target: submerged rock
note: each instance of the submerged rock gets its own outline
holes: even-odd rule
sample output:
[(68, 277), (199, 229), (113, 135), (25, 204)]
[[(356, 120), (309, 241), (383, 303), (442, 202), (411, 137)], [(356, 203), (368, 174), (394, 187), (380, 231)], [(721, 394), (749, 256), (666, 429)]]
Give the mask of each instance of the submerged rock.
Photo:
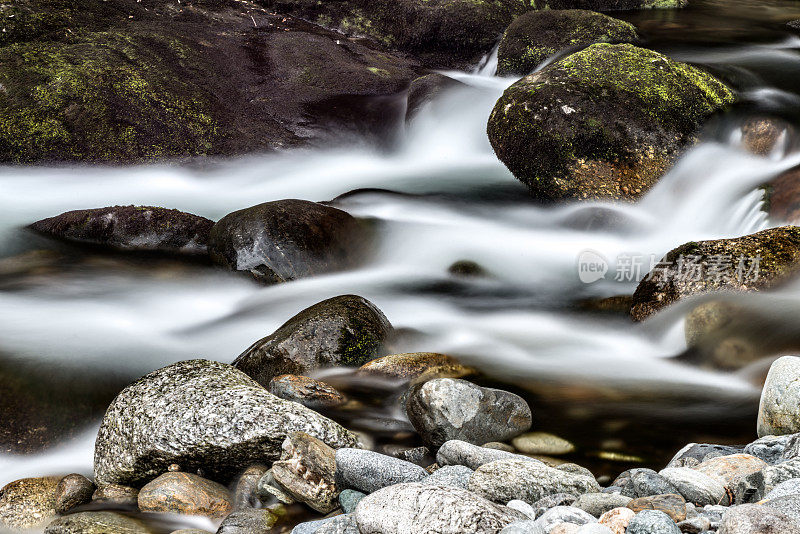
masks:
[(495, 106), (488, 123), (488, 135), (497, 156), (519, 180), (526, 184), (536, 198), (555, 200), (574, 198), (639, 198), (662, 176), (685, 147), (695, 142), (699, 127), (709, 117), (734, 101), (734, 95), (721, 81), (696, 68), (670, 59), (658, 53), (629, 45), (594, 44), (520, 80), (506, 90)]
[(268, 390), (273, 394), (281, 398), (299, 403), (313, 409), (334, 407), (345, 403), (347, 399), (341, 393), (331, 386), (323, 382), (304, 376), (285, 374), (273, 378), (269, 383)]
[(95, 491), (92, 496), (92, 503), (117, 508), (128, 508), (135, 509), (138, 505), (138, 496), (139, 490), (135, 488), (118, 484), (101, 484)]
[(161, 475), (144, 486), (138, 494), (138, 507), (143, 512), (158, 512), (191, 515), (199, 515), (216, 518), (222, 518), (228, 515), (233, 509), (230, 493), (225, 486), (190, 473), (170, 472)]
[(443, 378), (428, 381), (412, 390), (406, 403), (406, 408), (409, 419), (421, 436), (428, 444), (437, 447), (450, 440), (457, 439), (478, 444), (494, 441), (503, 441), (514, 437), (529, 429), (532, 423), (531, 411), (524, 399), (514, 394), (500, 390), (481, 387), (463, 380)]
[(800, 227), (786, 226), (765, 230), (737, 238), (686, 243), (670, 251), (661, 261), (658, 270), (640, 282), (634, 294), (631, 315), (635, 320), (642, 320), (684, 297), (716, 291), (748, 291), (768, 289), (790, 278), (800, 267)]
[(368, 300), (354, 295), (342, 295), (318, 303), (298, 313), (272, 334), (255, 343), (233, 361), (233, 366), (247, 374), (261, 384), (267, 386), (273, 377), (284, 374), (304, 374), (321, 367), (344, 366), (359, 366), (381, 355), (385, 343), (393, 331), (392, 326), (380, 310)]
[(95, 484), (85, 477), (79, 474), (70, 474), (61, 479), (56, 488), (54, 497), (55, 503), (55, 509), (59, 514), (63, 514), (76, 507), (91, 501), (95, 488)]
[(578, 496), (587, 493), (595, 493), (601, 490), (594, 477), (573, 474), (538, 463), (515, 460), (499, 460), (478, 467), (470, 479), (469, 489), (479, 495), (492, 501), (505, 503), (513, 499), (517, 499), (533, 504), (543, 497), (559, 493), (565, 493)]
[(251, 508), (260, 508), (262, 503), (260, 497), (258, 487), (259, 482), (268, 470), (264, 465), (256, 464), (249, 467), (240, 475), (233, 489), (233, 505), (234, 509)]
[(228, 365), (205, 360), (190, 360), (173, 364), (146, 375), (123, 390), (112, 403), (102, 421), (95, 446), (95, 480), (99, 483), (116, 483), (141, 485), (167, 471), (170, 465), (176, 464), (186, 472), (202, 469), (211, 479), (226, 482), (255, 461), (266, 462), (279, 459), (282, 441), (293, 431), (304, 431), (334, 447), (357, 446), (357, 437), (334, 422), (298, 404), (277, 398), (241, 372)]
[(772, 363), (763, 388), (760, 401), (757, 424), (757, 430), (759, 437), (800, 433), (800, 357), (784, 356)]
[(494, 533), (516, 520), (526, 519), (525, 515), (517, 511), (491, 502), (468, 491), (453, 487), (410, 483), (395, 485), (381, 489), (362, 499), (356, 508), (355, 515), (359, 531), (363, 534), (419, 534), (435, 532), (439, 534), (459, 534), (467, 532)]
[(38, 478), (27, 478), (14, 481), (7, 484), (0, 490), (0, 527), (11, 529), (27, 529), (41, 526), (56, 515), (55, 502), (56, 489), (61, 477), (40, 477)]
[(149, 529), (141, 520), (116, 512), (100, 511), (87, 511), (73, 514), (59, 518), (49, 524), (45, 530), (45, 534), (153, 534), (157, 531)]
[(257, 280), (267, 283), (282, 282), (352, 267), (360, 261), (368, 240), (368, 232), (365, 224), (339, 209), (306, 200), (287, 199), (260, 204), (228, 214), (211, 228), (208, 249), (213, 261), (220, 265), (236, 271), (249, 271)]
[(600, 42), (635, 42), (639, 38), (635, 27), (629, 23), (592, 11), (578, 9), (550, 10), (530, 11), (516, 18), (507, 28), (499, 45), (497, 75), (503, 76), (518, 75), (523, 76), (529, 73), (546, 59), (564, 49), (583, 47)]
[(54, 217), (41, 220), (29, 225), (34, 231), (66, 241), (102, 246), (127, 251), (154, 251), (185, 255), (206, 255), (210, 229), (215, 223), (206, 218), (172, 209), (146, 206), (114, 206), (102, 208), (70, 211)]

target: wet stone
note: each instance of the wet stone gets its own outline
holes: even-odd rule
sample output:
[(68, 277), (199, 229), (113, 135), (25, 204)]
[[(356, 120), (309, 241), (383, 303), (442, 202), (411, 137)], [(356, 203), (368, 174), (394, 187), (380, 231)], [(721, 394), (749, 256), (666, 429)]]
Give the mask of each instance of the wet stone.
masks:
[(236, 511), (228, 515), (222, 522), (219, 527), (217, 534), (266, 534), (270, 532), (272, 527), (279, 521), (281, 516), (272, 509), (255, 509), (249, 508)]
[(627, 506), (631, 502), (632, 498), (621, 495), (602, 493), (587, 493), (579, 497), (573, 505), (596, 517), (600, 517), (603, 514), (615, 508)]
[(268, 470), (259, 481), (257, 490), (260, 500), (267, 502), (272, 498), (283, 504), (294, 504), (296, 501), (291, 495), (278, 485), (274, 478), (272, 471)]
[(665, 513), (676, 523), (684, 520), (687, 516), (685, 499), (679, 495), (671, 494), (665, 495), (657, 495), (649, 497), (644, 497), (636, 499), (628, 503), (627, 507), (637, 513), (646, 510), (657, 510)]
[(138, 506), (138, 496), (139, 490), (131, 487), (117, 484), (107, 484), (97, 487), (92, 497), (92, 501), (98, 504), (109, 505), (119, 507), (134, 507)]
[(193, 474), (176, 472), (168, 472), (158, 477), (144, 486), (140, 491), (138, 497), (139, 509), (144, 512), (154, 512), (171, 513), (187, 515), (199, 515), (216, 518), (222, 518), (228, 515), (233, 509), (230, 493), (226, 487), (218, 483), (205, 479)]
[(415, 464), (370, 451), (355, 449), (343, 448), (336, 451), (335, 457), (336, 469), (336, 483), (342, 488), (356, 489), (368, 493), (372, 493), (382, 488), (396, 484), (421, 481), (429, 475), (426, 470)]
[(40, 526), (56, 515), (55, 504), (55, 491), (62, 477), (40, 477), (20, 479), (9, 483), (0, 490), (0, 526), (12, 529), (26, 529)]
[(50, 523), (45, 530), (45, 534), (155, 534), (156, 531), (150, 529), (141, 520), (117, 512), (101, 511), (89, 511), (76, 513), (59, 518)]
[(346, 398), (333, 387), (323, 382), (304, 376), (284, 374), (273, 378), (269, 383), (268, 390), (273, 394), (283, 399), (296, 402), (313, 409), (336, 407), (346, 402)]
[(61, 479), (56, 488), (55, 493), (55, 509), (59, 514), (63, 514), (80, 505), (90, 502), (95, 489), (95, 484), (81, 474), (71, 474)]
[(233, 492), (233, 505), (234, 509), (249, 508), (260, 508), (261, 503), (258, 490), (258, 483), (268, 470), (264, 465), (254, 465), (249, 467), (241, 474), (234, 487)]
[(332, 512), (338, 505), (338, 492), (335, 477), (337, 468), (334, 450), (320, 440), (302, 432), (296, 432), (289, 435), (283, 442), (281, 460), (274, 463), (272, 467), (272, 475), (276, 483), (297, 501), (305, 503), (315, 510), (324, 513)]
[(444, 354), (423, 352), (395, 354), (375, 359), (366, 363), (359, 369), (360, 373), (398, 379), (411, 380), (433, 369), (444, 371), (448, 370), (462, 375), (467, 368), (461, 365), (456, 359)]

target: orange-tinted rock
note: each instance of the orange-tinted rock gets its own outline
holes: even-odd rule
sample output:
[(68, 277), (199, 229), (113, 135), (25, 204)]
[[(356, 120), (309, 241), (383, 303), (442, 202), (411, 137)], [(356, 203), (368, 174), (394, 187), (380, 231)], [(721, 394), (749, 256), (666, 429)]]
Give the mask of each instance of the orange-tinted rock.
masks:
[(609, 511), (600, 516), (599, 523), (608, 527), (615, 534), (625, 534), (628, 525), (636, 514), (634, 511), (629, 508), (620, 507)]
[(777, 223), (789, 223), (796, 224), (800, 223), (800, 167), (797, 167), (781, 174), (768, 184), (768, 213), (771, 220)]
[(694, 469), (712, 477), (716, 479), (728, 489), (734, 488), (740, 479), (746, 476), (759, 471), (767, 467), (767, 463), (761, 459), (748, 454), (734, 454), (713, 458), (705, 461), (694, 467)]
[(221, 518), (227, 516), (232, 510), (231, 495), (225, 486), (190, 473), (170, 472), (162, 475), (145, 485), (139, 493), (138, 502), (140, 510), (144, 512), (161, 512), (191, 515), (201, 515), (210, 517)]
[(381, 375), (387, 378), (408, 379), (414, 379), (433, 370), (444, 372), (464, 373), (468, 369), (460, 364), (453, 358), (444, 354), (423, 352), (388, 355), (371, 361), (362, 366), (359, 371), (365, 373)]
[(686, 501), (682, 496), (675, 494), (663, 494), (635, 499), (628, 504), (627, 507), (637, 513), (644, 510), (656, 510), (664, 512), (673, 519), (676, 523), (686, 519)]
[(741, 143), (743, 148), (752, 153), (757, 155), (764, 156), (768, 155), (777, 147), (787, 133), (791, 133), (789, 125), (781, 121), (768, 118), (753, 117), (745, 121), (741, 128), (742, 132), (742, 136)]
[(344, 403), (348, 399), (333, 387), (325, 383), (306, 376), (285, 374), (274, 377), (269, 383), (268, 390), (273, 394), (281, 398), (299, 403), (312, 409), (338, 406)]
[(70, 474), (63, 478), (58, 484), (55, 493), (55, 508), (58, 513), (65, 513), (77, 506), (90, 502), (96, 486), (87, 478), (78, 474)]
[(25, 529), (40, 526), (56, 514), (55, 507), (55, 489), (61, 477), (40, 477), (38, 478), (27, 478), (14, 481), (0, 489), (0, 529)]

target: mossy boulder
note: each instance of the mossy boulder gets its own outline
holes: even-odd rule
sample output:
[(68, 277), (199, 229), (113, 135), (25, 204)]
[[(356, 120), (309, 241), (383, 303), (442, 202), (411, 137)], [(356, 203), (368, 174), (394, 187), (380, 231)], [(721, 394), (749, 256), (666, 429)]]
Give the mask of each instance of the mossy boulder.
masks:
[(291, 146), (322, 137), (330, 121), (308, 108), (342, 94), (354, 98), (393, 94), (404, 89), (417, 74), (418, 64), (412, 59), (379, 49), (373, 45), (342, 40), (340, 35), (290, 18), (272, 14), (252, 3), (223, 0), (176, 2), (161, 0), (90, 0), (78, 3), (61, 0), (26, 0), (15, 5), (0, 4), (0, 10), (19, 12), (19, 29), (11, 28), (13, 36), (0, 41), (0, 161), (18, 163), (75, 161), (132, 162), (213, 155), (229, 155)]
[(570, 9), (582, 9), (598, 11), (633, 10), (638, 9), (673, 9), (685, 7), (689, 3), (688, 0), (533, 0), (532, 3), (539, 9), (551, 9), (555, 10)]
[(266, 283), (276, 283), (352, 267), (362, 258), (368, 246), (370, 233), (364, 222), (339, 209), (306, 200), (286, 199), (261, 204), (228, 214), (213, 226), (210, 233), (209, 250), (213, 262), (233, 270), (250, 272), (257, 280)]
[(99, 246), (128, 251), (164, 252), (181, 255), (207, 255), (208, 236), (214, 222), (206, 218), (177, 210), (147, 206), (114, 206), (111, 207), (70, 211), (57, 216), (38, 221), (30, 225), (31, 229), (42, 234), (66, 241)]
[(389, 47), (419, 55), (429, 67), (464, 67), (473, 64), (496, 44), (498, 38), (515, 17), (533, 8), (531, 3), (525, 0), (339, 0), (320, 2), (305, 0), (262, 0), (261, 3), (282, 12), (298, 15), (325, 26), (334, 27), (347, 34), (367, 36)]
[(392, 325), (378, 308), (371, 301), (355, 295), (342, 295), (323, 301), (303, 310), (291, 318), (272, 334), (258, 341), (235, 359), (233, 365), (267, 388), (274, 377), (285, 374), (303, 375), (321, 367), (344, 366), (356, 367), (385, 354), (383, 347), (393, 333)]
[(639, 38), (636, 28), (631, 24), (596, 12), (576, 9), (560, 10), (530, 11), (516, 18), (506, 30), (499, 45), (497, 74), (502, 76), (519, 75), (526, 75), (550, 56), (564, 49), (584, 47), (599, 42), (635, 42)]
[(659, 53), (627, 44), (602, 44), (592, 45), (520, 80), (507, 89), (494, 108), (488, 122), (488, 135), (497, 156), (517, 178), (528, 186), (535, 197), (547, 200), (599, 198), (634, 199), (645, 193), (666, 171), (686, 146), (696, 142), (698, 130), (705, 120), (735, 101), (735, 95), (724, 83), (698, 68), (675, 61)]
[(694, 242), (687, 243), (670, 251), (659, 263), (656, 269), (641, 281), (634, 293), (631, 314), (634, 320), (642, 320), (675, 302), (688, 296), (720, 291), (757, 291), (771, 288), (795, 275), (800, 269), (800, 226), (783, 226), (736, 238)]

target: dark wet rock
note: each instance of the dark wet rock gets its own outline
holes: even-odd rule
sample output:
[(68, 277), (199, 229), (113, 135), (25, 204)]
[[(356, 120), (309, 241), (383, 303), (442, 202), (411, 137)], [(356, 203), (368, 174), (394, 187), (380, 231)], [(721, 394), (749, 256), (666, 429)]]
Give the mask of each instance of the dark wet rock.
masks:
[(443, 466), (419, 482), (423, 484), (429, 484), (443, 486), (450, 486), (464, 489), (468, 489), (469, 480), (474, 471), (466, 466), (454, 465), (456, 466)]
[(92, 496), (92, 502), (94, 503), (117, 508), (136, 508), (138, 505), (138, 496), (139, 490), (132, 487), (116, 484), (101, 484), (95, 491)]
[(393, 331), (392, 326), (380, 310), (368, 300), (354, 295), (342, 295), (318, 303), (298, 313), (272, 334), (258, 341), (235, 359), (233, 365), (263, 385), (268, 385), (273, 377), (284, 374), (305, 374), (317, 368), (337, 366), (359, 366), (382, 355), (383, 346)]
[(467, 374), (470, 370), (462, 365), (455, 359), (447, 355), (436, 353), (419, 352), (415, 353), (392, 354), (375, 359), (368, 362), (359, 369), (360, 373), (400, 379), (411, 380), (430, 372), (450, 372), (458, 374)]
[(800, 477), (800, 459), (793, 459), (774, 465), (768, 466), (760, 471), (747, 476), (739, 480), (734, 491), (734, 496), (736, 504), (743, 503), (748, 503), (760, 501), (772, 490), (781, 483), (791, 479)]
[(274, 377), (269, 383), (268, 390), (273, 394), (281, 398), (299, 403), (313, 409), (328, 408), (338, 406), (346, 402), (347, 398), (333, 387), (323, 382), (305, 376), (285, 374)]
[(366, 494), (357, 490), (345, 489), (339, 495), (339, 502), (344, 513), (348, 514), (353, 512), (358, 503)]
[(526, 454), (557, 456), (569, 454), (575, 451), (575, 446), (568, 441), (555, 435), (543, 432), (528, 432), (512, 439), (512, 443), (516, 450)]
[(161, 512), (188, 515), (199, 515), (216, 518), (222, 518), (228, 515), (233, 509), (230, 492), (225, 486), (190, 473), (170, 472), (161, 475), (144, 486), (138, 494), (138, 507), (143, 512)]
[(111, 404), (102, 422), (95, 445), (95, 480), (99, 483), (115, 483), (141, 485), (167, 471), (170, 464), (178, 464), (186, 473), (200, 469), (214, 480), (226, 482), (254, 462), (267, 462), (278, 459), (282, 442), (290, 432), (304, 431), (335, 447), (356, 446), (358, 442), (356, 436), (332, 421), (298, 404), (277, 398), (241, 372), (228, 365), (205, 360), (191, 360), (173, 364), (148, 374), (123, 390)]
[(663, 512), (655, 510), (646, 510), (636, 514), (636, 515), (630, 522), (626, 530), (626, 534), (678, 534), (681, 532), (673, 520), (668, 515)]
[(665, 513), (676, 523), (682, 521), (687, 518), (686, 501), (682, 496), (674, 494), (668, 494), (664, 495), (657, 495), (639, 498), (629, 502), (626, 506), (635, 512), (640, 512), (644, 510), (657, 510)]
[(741, 453), (743, 449), (735, 447), (722, 445), (690, 443), (678, 452), (667, 465), (667, 467), (694, 467), (707, 460), (718, 457)]
[(274, 463), (271, 470), (274, 481), (297, 501), (302, 502), (322, 513), (328, 513), (334, 510), (338, 505), (339, 490), (336, 485), (336, 467), (335, 451), (319, 439), (303, 432), (294, 432), (285, 439), (282, 446), (281, 460)]
[[(684, 297), (716, 291), (748, 291), (768, 289), (790, 278), (800, 267), (800, 227), (784, 226), (763, 231), (737, 238), (685, 243), (669, 252), (660, 262), (662, 266), (652, 277), (647, 277), (640, 282), (634, 294), (631, 315), (635, 320), (642, 320)], [(685, 272), (690, 268), (689, 264), (701, 267), (700, 276), (679, 275), (679, 267)], [(714, 264), (714, 258), (731, 258), (720, 264)]]
[(452, 487), (410, 483), (395, 485), (381, 489), (362, 499), (356, 508), (355, 517), (361, 534), (403, 534), (429, 532), (453, 534), (464, 532), (496, 532), (516, 520), (526, 519), (524, 515), (517, 511), (491, 502), (468, 491)]
[(29, 225), (34, 231), (66, 241), (95, 245), (130, 251), (154, 251), (185, 255), (206, 255), (209, 233), (214, 222), (206, 218), (172, 209), (147, 206), (115, 206), (102, 208), (70, 211), (54, 217), (41, 220)]
[(662, 176), (685, 147), (697, 141), (697, 130), (705, 120), (734, 101), (734, 95), (722, 82), (697, 68), (672, 60), (658, 53), (628, 45), (594, 44), (520, 80), (505, 91), (493, 110), (488, 123), (488, 135), (497, 156), (517, 178), (528, 186), (535, 197), (548, 200), (603, 198), (635, 199), (642, 195)]
[(12, 529), (26, 529), (41, 526), (56, 514), (55, 505), (55, 492), (61, 477), (40, 477), (38, 478), (27, 478), (14, 481), (7, 484), (0, 490), (0, 527)]
[(343, 488), (357, 489), (366, 493), (371, 493), (390, 485), (411, 482), (419, 482), (429, 475), (423, 468), (415, 464), (375, 452), (358, 449), (343, 448), (336, 451), (335, 457), (336, 465), (336, 483)]
[(248, 508), (236, 511), (227, 516), (220, 525), (217, 534), (266, 534), (270, 533), (273, 526), (281, 519), (281, 515), (271, 508), (261, 509)]
[(28, 0), (12, 4), (15, 14), (4, 10), (4, 20), (16, 21), (0, 42), (7, 43), (0, 52), (0, 81), (5, 89), (0, 96), (0, 161), (20, 163), (54, 161), (140, 162), (159, 159), (249, 153), (296, 145), (326, 136), (327, 118), (306, 111), (336, 97), (363, 98), (396, 94), (417, 76), (418, 64), (408, 57), (380, 49), (374, 44), (359, 42), (288, 17), (276, 15), (249, 1), (179, 2), (138, 2), (134, 0), (88, 0), (80, 3), (44, 0)]
[(489, 275), (489, 272), (478, 263), (470, 260), (458, 260), (449, 266), (447, 270), (448, 273), (454, 276), (465, 278), (474, 278), (485, 277)]
[(492, 448), (488, 448), (476, 445), (459, 440), (450, 440), (442, 445), (437, 452), (437, 462), (441, 465), (463, 465), (474, 470), (485, 464), (499, 460), (509, 460), (528, 461), (541, 464), (540, 461), (526, 456)]
[(774, 361), (770, 367), (762, 392), (759, 408), (757, 424), (758, 437), (773, 435), (785, 435), (800, 432), (800, 380), (800, 358), (792, 356), (785, 356)]
[(233, 489), (233, 505), (234, 509), (250, 508), (260, 508), (262, 503), (260, 497), (258, 489), (258, 483), (268, 470), (266, 466), (257, 464), (249, 467), (240, 475)]
[(544, 497), (558, 493), (565, 493), (578, 496), (587, 493), (595, 493), (600, 491), (600, 487), (594, 478), (569, 473), (537, 463), (514, 460), (500, 460), (483, 465), (476, 469), (469, 482), (470, 490), (492, 501), (506, 503), (513, 499), (519, 499), (532, 504)]
[(622, 473), (618, 477), (611, 485), (621, 487), (621, 494), (633, 498), (639, 498), (653, 495), (678, 493), (678, 489), (665, 478), (653, 470), (645, 468), (636, 468)]
[(117, 512), (99, 511), (87, 511), (73, 514), (59, 518), (50, 523), (45, 530), (45, 534), (154, 534), (155, 531), (146, 526), (141, 520)]
[(731, 507), (724, 514), (718, 530), (718, 534), (796, 534), (800, 528), (791, 518), (780, 512), (761, 505), (749, 504)]
[(266, 502), (273, 498), (277, 499), (278, 502), (289, 505), (296, 502), (294, 498), (275, 481), (271, 468), (259, 479), (257, 491), (260, 499)]
[(414, 388), (407, 398), (406, 409), (409, 419), (425, 442), (435, 447), (439, 447), (447, 441), (456, 439), (478, 444), (494, 441), (502, 441), (512, 438), (529, 429), (532, 423), (531, 411), (525, 400), (514, 394), (500, 390), (481, 387), (466, 381), (457, 379), (442, 378), (428, 381)]
[(603, 514), (615, 508), (626, 506), (633, 500), (629, 497), (618, 494), (598, 493), (587, 493), (580, 496), (574, 503), (575, 506), (598, 518)]
[(424, 105), (435, 99), (444, 93), (455, 89), (468, 87), (467, 85), (446, 75), (438, 73), (433, 73), (415, 79), (411, 84), (408, 90), (407, 96), (406, 117), (407, 121), (414, 117)]
[(745, 446), (742, 452), (755, 456), (763, 460), (770, 465), (780, 463), (786, 459), (785, 456), (787, 446), (792, 438), (790, 434), (780, 436), (765, 436)]
[(758, 472), (766, 468), (768, 464), (762, 460), (754, 456), (745, 454), (735, 454), (709, 459), (694, 467), (694, 469), (715, 479), (723, 485), (727, 491), (732, 492), (735, 488), (739, 480), (754, 473)]
[(59, 514), (63, 514), (80, 505), (90, 502), (95, 489), (94, 483), (82, 475), (78, 474), (70, 474), (61, 479), (56, 487), (54, 496), (55, 502), (55, 509)]
[(635, 42), (639, 38), (635, 27), (629, 23), (592, 11), (577, 9), (530, 11), (516, 18), (507, 28), (499, 45), (497, 74), (501, 76), (517, 75), (522, 76), (527, 75), (547, 58), (565, 49), (584, 47), (599, 42)]
[(333, 3), (311, 3), (300, 0), (265, 0), (264, 4), (286, 13), (295, 14), (325, 26), (332, 26), (349, 35), (366, 35), (387, 46), (409, 52), (421, 57), (431, 67), (466, 68), (472, 65), (495, 45), (498, 37), (516, 16), (532, 8), (532, 4), (515, 0), (484, 1), (404, 0), (375, 0), (368, 2), (349, 0)]
[(771, 221), (779, 223), (800, 224), (800, 167), (796, 167), (782, 173), (766, 185), (765, 190), (765, 207)]
[(687, 501), (699, 506), (721, 504), (725, 505), (729, 504), (729, 496), (724, 485), (715, 478), (691, 468), (682, 467), (680, 468), (667, 468), (658, 473), (672, 484), (680, 495)]
[[(530, 505), (524, 501), (516, 500), (525, 504), (531, 508), (528, 510), (520, 510), (528, 515), (532, 515), (531, 519), (536, 519), (540, 517), (546, 512), (551, 509), (558, 506), (570, 506), (577, 502), (578, 497), (575, 495), (564, 493), (556, 493), (543, 497), (534, 503)], [(515, 508), (520, 509), (521, 507)]]
[(267, 283), (276, 283), (349, 268), (357, 264), (361, 260), (368, 242), (368, 230), (365, 223), (336, 208), (305, 200), (287, 199), (257, 205), (228, 214), (211, 228), (208, 249), (213, 261), (231, 270), (251, 272), (257, 280)]

